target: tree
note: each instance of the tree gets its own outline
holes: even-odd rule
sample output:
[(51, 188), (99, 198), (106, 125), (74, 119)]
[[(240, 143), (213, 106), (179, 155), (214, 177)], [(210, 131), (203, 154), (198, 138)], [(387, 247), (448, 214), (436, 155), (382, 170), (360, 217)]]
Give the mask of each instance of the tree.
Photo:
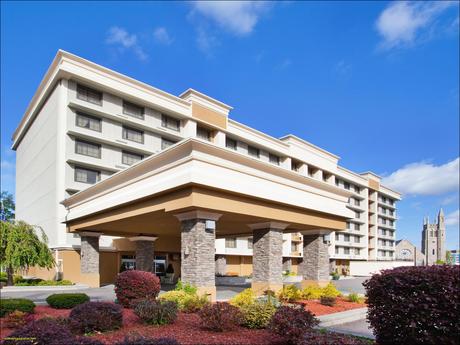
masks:
[(5, 191), (0, 192), (0, 210), (1, 214), (0, 216), (0, 220), (4, 220), (9, 221), (14, 219), (15, 215), (15, 205), (12, 194)]
[(7, 277), (7, 285), (13, 285), (13, 275), (15, 271), (28, 268), (32, 266), (37, 266), (50, 269), (54, 266), (55, 262), (51, 251), (47, 245), (48, 239), (42, 228), (31, 225), (23, 221), (0, 221), (0, 266), (6, 267)]

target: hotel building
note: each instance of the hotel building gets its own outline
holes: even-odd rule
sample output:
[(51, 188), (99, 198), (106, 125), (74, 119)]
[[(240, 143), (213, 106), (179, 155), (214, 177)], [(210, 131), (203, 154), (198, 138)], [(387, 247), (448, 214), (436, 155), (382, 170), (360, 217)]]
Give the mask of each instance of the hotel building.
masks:
[(44, 228), (58, 263), (55, 271), (31, 270), (37, 276), (52, 276), (58, 273), (62, 278), (95, 286), (113, 281), (120, 268), (136, 263), (137, 269), (155, 270), (161, 275), (170, 264), (177, 277), (195, 284), (202, 290), (214, 294), (214, 266), (223, 273), (238, 270), (238, 274), (252, 274), (254, 289), (279, 288), (282, 270), (295, 270), (307, 281), (326, 281), (329, 273), (329, 256), (336, 267), (346, 266), (347, 260), (387, 260), (393, 257), (395, 233), (395, 203), (401, 195), (381, 185), (379, 177), (372, 173), (357, 174), (338, 166), (339, 157), (293, 135), (275, 138), (228, 118), (232, 107), (192, 89), (175, 96), (66, 52), (59, 51), (41, 82), (13, 136), (13, 148), (16, 152), (16, 218)]

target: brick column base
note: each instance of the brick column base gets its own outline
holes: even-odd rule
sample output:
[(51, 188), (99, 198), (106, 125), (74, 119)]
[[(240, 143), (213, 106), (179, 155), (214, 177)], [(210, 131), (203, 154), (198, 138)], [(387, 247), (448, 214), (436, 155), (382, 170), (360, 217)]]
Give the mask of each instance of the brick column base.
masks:
[[(194, 211), (181, 214), (175, 216), (181, 221), (181, 280), (186, 283), (190, 283), (198, 288), (198, 294), (207, 294), (211, 301), (216, 301), (215, 272), (215, 222), (220, 216), (220, 215), (199, 211)], [(206, 228), (207, 221), (209, 221), (209, 228)]]
[(100, 234), (94, 233), (81, 233), (80, 267), (81, 274), (79, 282), (87, 285), (91, 287), (100, 287), (100, 277), (99, 268), (100, 264), (99, 245), (99, 238)]
[[(279, 228), (275, 228), (271, 222), (267, 224), (256, 224), (251, 226), (253, 229), (253, 274), (252, 289), (256, 295), (262, 295), (267, 290), (279, 291), (283, 287), (282, 272), (283, 269), (282, 254), (283, 233), (284, 225), (279, 225)], [(266, 228), (261, 228), (265, 226), (269, 226)]]
[(303, 277), (301, 285), (304, 287), (309, 285), (326, 286), (329, 282), (329, 263), (328, 244), (324, 242), (322, 234), (315, 234), (313, 235), (303, 235), (303, 260), (299, 266), (299, 272)]

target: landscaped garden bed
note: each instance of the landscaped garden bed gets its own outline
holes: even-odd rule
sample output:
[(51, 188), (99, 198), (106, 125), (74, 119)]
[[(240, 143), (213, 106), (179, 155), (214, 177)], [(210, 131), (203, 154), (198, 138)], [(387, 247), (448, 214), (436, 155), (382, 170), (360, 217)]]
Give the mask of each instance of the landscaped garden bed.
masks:
[(341, 297), (337, 297), (335, 306), (329, 306), (321, 304), (320, 300), (301, 300), (299, 303), (305, 304), (305, 309), (309, 310), (316, 316), (326, 315), (349, 310), (363, 308), (367, 306), (364, 302), (350, 302), (345, 298)]

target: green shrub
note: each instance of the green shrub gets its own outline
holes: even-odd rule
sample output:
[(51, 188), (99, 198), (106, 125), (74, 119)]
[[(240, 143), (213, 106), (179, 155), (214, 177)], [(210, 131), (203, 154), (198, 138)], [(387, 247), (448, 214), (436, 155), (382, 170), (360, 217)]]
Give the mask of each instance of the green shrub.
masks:
[(255, 294), (251, 288), (248, 288), (233, 297), (229, 302), (232, 305), (241, 308), (255, 303), (256, 298)]
[(290, 302), (294, 302), (299, 300), (302, 298), (302, 294), (300, 290), (294, 285), (286, 285), (288, 286), (283, 286), (283, 287), (278, 294), (278, 296), (281, 301)]
[(53, 280), (31, 279), (24, 279), (21, 278), (13, 285), (18, 286), (60, 286), (73, 285), (72, 281), (66, 280), (57, 281)]
[(242, 313), (243, 323), (244, 326), (251, 329), (255, 329), (266, 328), (276, 311), (276, 307), (270, 303), (258, 302), (245, 306), (240, 309)]
[(194, 286), (189, 283), (184, 283), (180, 280), (178, 280), (177, 285), (176, 283), (175, 291), (182, 291), (188, 294), (197, 294), (197, 287)]
[(172, 291), (168, 291), (158, 297), (160, 300), (173, 302), (177, 304), (179, 310), (187, 313), (191, 312), (195, 312), (199, 310), (206, 305), (210, 303), (209, 302), (206, 296), (201, 296), (201, 297), (196, 294), (187, 293), (182, 290), (176, 290)]
[(322, 294), (322, 288), (318, 286), (313, 285), (309, 285), (302, 290), (302, 298), (308, 300), (315, 300), (320, 298)]
[(32, 314), (27, 313), (17, 310), (16, 310), (6, 315), (6, 316), (4, 320), (4, 326), (8, 328), (12, 328), (12, 329), (21, 327), (32, 321), (34, 319)]
[(321, 296), (326, 297), (337, 297), (341, 296), (341, 295), (340, 291), (336, 288), (334, 284), (330, 283), (327, 286), (322, 289), (322, 291)]
[(70, 309), (78, 305), (89, 301), (90, 300), (89, 296), (83, 293), (62, 293), (58, 294), (53, 294), (47, 297), (46, 302), (52, 307), (58, 309)]
[(176, 303), (168, 301), (158, 301), (151, 299), (146, 299), (138, 302), (135, 307), (134, 312), (137, 316), (147, 324), (156, 325), (161, 325), (173, 323), (177, 318), (178, 307)]
[(28, 299), (20, 298), (15, 298), (13, 299), (1, 299), (0, 302), (0, 317), (3, 317), (8, 314), (16, 310), (21, 311), (27, 313), (33, 313), (34, 311), (35, 306), (34, 302)]
[(331, 307), (335, 305), (336, 303), (336, 297), (328, 296), (321, 296), (320, 299), (320, 303), (323, 305), (329, 306)]
[(357, 303), (363, 303), (365, 299), (362, 297), (360, 297), (357, 293), (351, 292), (347, 297), (347, 301)]

